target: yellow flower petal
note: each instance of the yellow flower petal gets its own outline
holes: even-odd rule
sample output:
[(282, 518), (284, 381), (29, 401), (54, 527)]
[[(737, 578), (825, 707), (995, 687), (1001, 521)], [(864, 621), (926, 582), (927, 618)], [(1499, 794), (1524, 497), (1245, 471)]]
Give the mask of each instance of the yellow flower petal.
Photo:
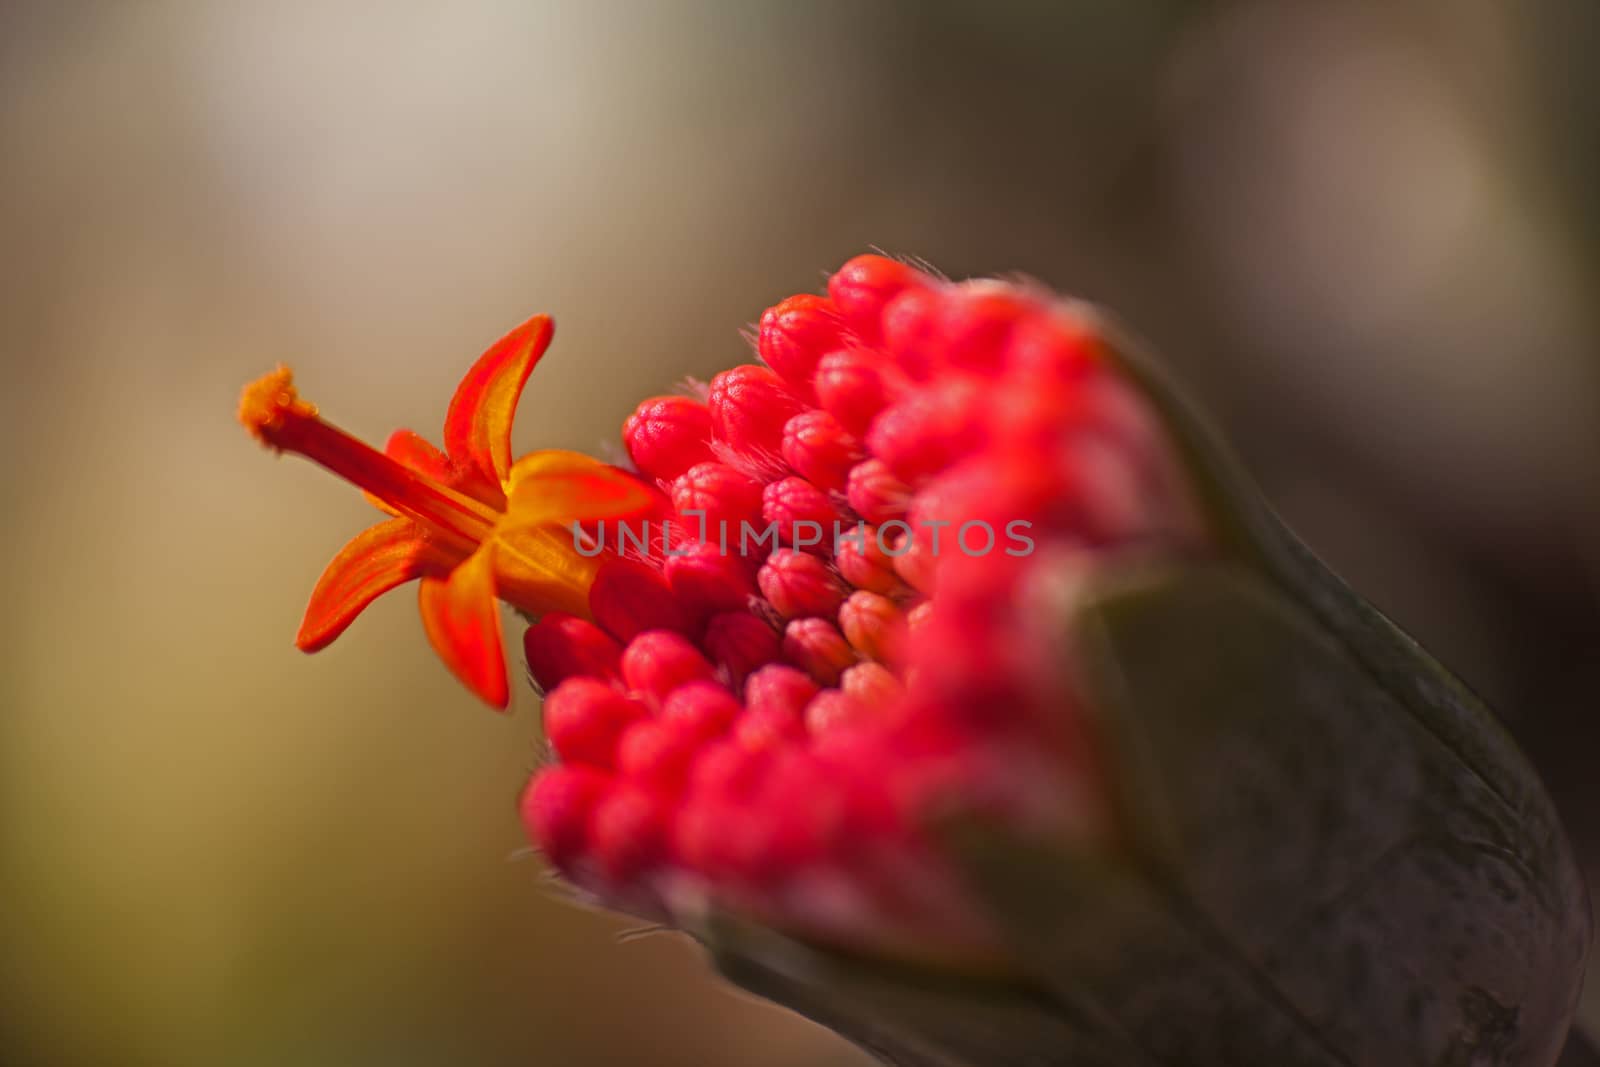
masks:
[(502, 529), (515, 529), (547, 524), (569, 525), (575, 521), (623, 517), (649, 509), (656, 502), (651, 488), (631, 474), (580, 453), (560, 450), (544, 450), (521, 458), (511, 469), (507, 484), (508, 512)]

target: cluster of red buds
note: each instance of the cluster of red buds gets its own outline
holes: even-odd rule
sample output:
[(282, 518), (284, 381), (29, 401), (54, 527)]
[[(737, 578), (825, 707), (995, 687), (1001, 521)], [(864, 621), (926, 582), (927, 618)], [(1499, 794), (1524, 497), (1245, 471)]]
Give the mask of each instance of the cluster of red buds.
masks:
[(993, 280), (954, 284), (890, 259), (864, 255), (832, 276), (826, 296), (794, 295), (763, 313), (756, 342), (761, 361), (717, 374), (705, 395), (648, 398), (627, 421), (622, 436), (635, 468), (671, 501), (659, 556), (617, 561), (590, 590), (592, 621), (548, 614), (526, 632), (527, 662), (547, 693), (544, 728), (561, 762), (537, 774), (522, 808), (532, 835), (569, 879), (633, 911), (672, 916), (707, 896), (775, 923), (854, 942), (981, 946), (989, 937), (918, 831), (923, 818), (945, 805), (973, 809), (1089, 841), (1114, 831), (1087, 717), (1077, 713), (1064, 599), (1098, 566), (1203, 549), (1198, 521), (1159, 425), (1099, 349), (1093, 320), (1042, 292)]
[(629, 471), (569, 453), (537, 452), (513, 464), (508, 440), (515, 401), (552, 333), (548, 318), (534, 318), (491, 348), (467, 376), (450, 407), (443, 452), (404, 430), (379, 454), (323, 422), (281, 369), (247, 388), (240, 417), (267, 445), (307, 455), (357, 484), (395, 517), (357, 537), (328, 569), (309, 606), (299, 643), (310, 651), (329, 643), (375, 595), (420, 577), (422, 614), (435, 647), (463, 681), (496, 707), (508, 702), (496, 597), (533, 619), (523, 641), (554, 759), (534, 776), (521, 805), (527, 829), (558, 871), (612, 907), (669, 920), (712, 903), (815, 936), (916, 954), (982, 952), (993, 940), (920, 831), (931, 811), (968, 809), (1086, 842), (1110, 838), (1116, 826), (1060, 624), (1081, 581), (1108, 564), (1205, 550), (1201, 524), (1160, 424), (1104, 353), (1092, 312), (1027, 285), (988, 280), (955, 283), (884, 256), (853, 259), (829, 279), (827, 295), (793, 295), (760, 316), (756, 363), (725, 370), (705, 388), (644, 400), (623, 426)]

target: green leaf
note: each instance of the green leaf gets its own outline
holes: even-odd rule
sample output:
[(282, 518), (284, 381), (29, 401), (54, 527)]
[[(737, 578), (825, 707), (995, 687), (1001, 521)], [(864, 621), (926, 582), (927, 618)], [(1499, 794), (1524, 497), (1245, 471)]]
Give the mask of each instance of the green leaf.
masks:
[(693, 934), (706, 946), (723, 977), (749, 992), (786, 1007), (838, 1033), (895, 1067), (1157, 1067), (1125, 1035), (1054, 1001), (1038, 987), (945, 974), (856, 957), (800, 942), (724, 913), (714, 913)]
[[(1196, 1064), (1550, 1064), (1559, 1050), (1574, 1008), (1589, 937), (1587, 910), (1569, 853), (1529, 830), (1554, 821), (1553, 811), (1514, 810), (1457, 748), (1413, 714), (1313, 618), (1244, 567), (1217, 564), (1128, 577), (1098, 591), (1078, 618), (1079, 656), (1132, 842), (1125, 857), (1090, 856), (1057, 843), (1013, 841), (992, 826), (953, 825), (946, 837), (1023, 958), (1062, 1000), (1090, 1005), (1130, 1034), (1158, 1062)], [(1514, 749), (1498, 765), (1516, 767)], [(1524, 805), (1544, 795), (1528, 789)]]
[(1413, 717), (1457, 754), (1501, 799), (1527, 845), (1565, 854), (1569, 846), (1558, 817), (1540, 780), (1494, 714), (1472, 691), (1395, 624), (1355, 592), (1300, 541), (1269, 506), (1223, 439), (1148, 351), (1106, 313), (1085, 305), (1082, 314), (1097, 321), (1119, 367), (1137, 384), (1175, 442), (1191, 482), (1196, 487), (1224, 554), (1254, 571), (1288, 601), (1303, 609)]

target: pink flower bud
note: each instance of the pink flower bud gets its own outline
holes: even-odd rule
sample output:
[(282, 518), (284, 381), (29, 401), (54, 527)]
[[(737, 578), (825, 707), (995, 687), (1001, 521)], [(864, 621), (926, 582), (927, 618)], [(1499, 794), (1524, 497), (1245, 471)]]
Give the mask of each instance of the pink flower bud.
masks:
[(797, 747), (776, 748), (753, 746), (739, 741), (717, 743), (710, 747), (693, 770), (690, 796), (680, 819), (678, 839), (687, 863), (730, 884), (760, 891), (779, 886), (799, 873), (796, 867), (784, 865), (784, 858), (795, 858), (801, 852), (795, 845), (809, 835), (789, 829), (785, 824), (794, 816), (784, 815), (774, 820), (772, 780), (785, 776), (783, 765), (793, 760)]
[(1000, 726), (1037, 725), (1035, 718), (1042, 694), (1033, 688), (1038, 676), (1027, 662), (1023, 651), (1003, 637), (1011, 628), (1002, 629), (959, 617), (959, 613), (935, 611), (924, 626), (914, 629), (909, 675), (911, 687), (930, 695), (952, 719), (991, 730)]
[(673, 795), (682, 789), (689, 769), (704, 739), (694, 723), (651, 718), (636, 722), (627, 729), (619, 742), (616, 762), (621, 778), (653, 789)]
[(998, 369), (1006, 355), (1010, 338), (1021, 322), (1037, 309), (1037, 304), (1011, 285), (981, 279), (951, 287), (939, 311), (940, 362), (948, 368), (988, 373)]
[(929, 287), (912, 287), (900, 293), (884, 309), (882, 321), (884, 350), (893, 358), (902, 372), (913, 380), (924, 380), (931, 374), (938, 359), (938, 348), (940, 341), (940, 315), (943, 302), (942, 291)]
[(876, 344), (881, 338), (880, 319), (885, 305), (905, 288), (925, 286), (928, 282), (927, 276), (905, 264), (877, 255), (861, 255), (847, 262), (828, 281), (829, 294), (847, 326), (863, 341), (869, 344)]
[(824, 411), (812, 409), (796, 414), (785, 426), (781, 449), (783, 458), (795, 472), (825, 492), (843, 492), (850, 469), (864, 455), (861, 442), (845, 430), (835, 417)]
[(543, 852), (549, 861), (560, 870), (570, 873), (574, 863), (589, 850), (589, 826), (592, 813), (609, 786), (609, 776), (590, 767), (574, 766), (551, 766), (535, 776), (523, 793), (519, 804), (521, 820), (529, 837)]
[(569, 677), (588, 675), (605, 678), (618, 675), (622, 648), (614, 639), (590, 622), (565, 613), (549, 612), (526, 630), (524, 636), (524, 650), (530, 672), (541, 690), (549, 692)]
[[(896, 574), (905, 584), (923, 594), (930, 594), (934, 592), (940, 555), (954, 551), (950, 544), (951, 538), (948, 529), (915, 526), (913, 535), (904, 542), (893, 558), (893, 567)], [(937, 549), (933, 541), (938, 537), (942, 543)]]
[(629, 643), (621, 659), (622, 677), (629, 688), (663, 699), (674, 689), (688, 682), (712, 677), (715, 669), (697, 647), (681, 634), (673, 631), (648, 631), (637, 636)]
[(971, 377), (949, 376), (926, 385), (887, 408), (873, 422), (865, 438), (869, 449), (899, 478), (913, 486), (962, 457), (977, 451), (983, 443), (983, 386)]
[(858, 591), (850, 595), (839, 609), (838, 618), (839, 626), (850, 645), (863, 656), (886, 663), (897, 663), (907, 631), (907, 621), (900, 608), (885, 596), (867, 591)]
[(773, 664), (756, 671), (747, 680), (745, 688), (745, 702), (750, 714), (781, 713), (790, 717), (797, 723), (805, 706), (819, 689), (818, 683), (808, 674), (792, 666)]
[(838, 508), (828, 496), (803, 478), (790, 477), (768, 484), (763, 495), (762, 516), (766, 523), (776, 525), (781, 543), (817, 554), (831, 553), (835, 525), (842, 522), (842, 516)]
[(783, 654), (788, 661), (811, 675), (821, 686), (835, 686), (842, 671), (857, 660), (855, 654), (831, 620), (813, 617), (793, 620), (786, 627), (782, 644)]
[(777, 549), (770, 555), (758, 574), (758, 583), (762, 593), (783, 618), (790, 619), (811, 616), (832, 617), (847, 593), (844, 584), (830, 568), (814, 555), (790, 549)]
[(906, 589), (895, 572), (892, 559), (880, 541), (878, 527), (867, 525), (852, 535), (840, 539), (834, 563), (846, 581), (856, 588), (886, 595), (900, 594)]
[(664, 560), (663, 573), (674, 596), (687, 608), (696, 615), (737, 610), (745, 607), (756, 593), (756, 583), (752, 580), (749, 562), (732, 551), (723, 551), (717, 540), (691, 542), (681, 549), (682, 555), (669, 554)]
[(635, 466), (642, 472), (654, 478), (671, 481), (695, 464), (711, 460), (710, 440), (712, 436), (710, 414), (705, 404), (686, 396), (660, 396), (643, 401), (624, 423), (623, 442)]
[(663, 702), (660, 717), (665, 722), (677, 724), (692, 731), (701, 741), (707, 741), (724, 733), (729, 729), (742, 710), (740, 703), (727, 689), (712, 681), (693, 681), (674, 689)]
[(821, 409), (834, 418), (848, 432), (858, 437), (865, 433), (873, 420), (890, 402), (897, 391), (891, 385), (886, 364), (881, 356), (857, 349), (844, 349), (825, 355), (819, 364), (812, 383)]
[(615, 883), (624, 884), (636, 881), (645, 873), (663, 864), (668, 858), (668, 826), (666, 806), (661, 796), (647, 789), (625, 785), (612, 792), (599, 803), (593, 814), (591, 828), (593, 851), (602, 871)]
[(1054, 310), (1047, 313), (1025, 317), (1011, 333), (1005, 346), (1003, 361), (1007, 372), (1020, 380), (1077, 383), (1101, 366), (1103, 344), (1099, 340), (1093, 325), (1080, 314), (1064, 310)]
[(672, 832), (674, 849), (678, 862), (691, 871), (725, 885), (741, 885), (749, 880), (747, 873), (763, 848), (761, 823), (739, 802), (714, 793), (698, 792), (678, 809)]
[(742, 523), (754, 523), (761, 517), (763, 485), (750, 476), (721, 463), (709, 462), (696, 465), (682, 474), (672, 486), (672, 504), (686, 522), (704, 523), (706, 542), (721, 545), (724, 533), (730, 543), (736, 542)]
[(618, 740), (629, 725), (648, 714), (644, 705), (594, 678), (574, 677), (563, 682), (547, 696), (543, 710), (543, 725), (546, 736), (565, 763), (579, 763), (605, 769), (614, 767)]
[(660, 572), (647, 564), (633, 560), (614, 558), (605, 561), (598, 570), (589, 594), (590, 608), (597, 623), (613, 637), (625, 642), (646, 630), (667, 629), (685, 632), (691, 627), (688, 614), (675, 598)]
[(749, 676), (776, 660), (780, 653), (780, 637), (768, 622), (747, 611), (719, 613), (708, 620), (701, 644), (710, 658), (726, 670), (735, 687), (741, 687)]
[(825, 865), (833, 861), (846, 824), (846, 798), (829, 788), (831, 778), (815, 756), (790, 749), (774, 760), (766, 782), (769, 795), (812, 800), (781, 805), (770, 811), (768, 832), (757, 868), (775, 877)]
[(689, 791), (699, 796), (711, 796), (721, 799), (742, 800), (752, 795), (760, 783), (761, 775), (768, 762), (767, 754), (753, 750), (729, 739), (722, 739), (709, 744), (698, 757), (690, 772)]
[(738, 744), (754, 751), (770, 751), (785, 748), (805, 739), (805, 731), (802, 716), (803, 707), (795, 710), (781, 709), (775, 707), (762, 710), (750, 709), (736, 722), (733, 735)]
[(765, 311), (759, 321), (758, 350), (765, 363), (797, 393), (807, 400), (814, 399), (811, 380), (821, 356), (838, 347), (842, 325), (836, 310), (828, 298), (807, 294), (790, 297)]
[(869, 708), (882, 708), (890, 706), (904, 694), (904, 687), (891, 671), (878, 662), (866, 662), (857, 664), (846, 669), (841, 677), (840, 688), (846, 694), (856, 699)]
[(727, 446), (748, 456), (760, 459), (777, 456), (780, 451), (784, 424), (803, 407), (801, 400), (769, 368), (753, 365), (743, 365), (717, 375), (712, 380), (708, 402), (712, 424), (717, 439)]
[(882, 459), (870, 458), (855, 465), (850, 472), (847, 481), (847, 499), (852, 509), (869, 523), (880, 524), (891, 520), (904, 518), (911, 499), (911, 489), (905, 482), (896, 476)]
[(806, 730), (813, 736), (826, 734), (865, 722), (869, 717), (869, 707), (855, 696), (835, 688), (829, 688), (819, 692), (806, 707), (804, 717)]

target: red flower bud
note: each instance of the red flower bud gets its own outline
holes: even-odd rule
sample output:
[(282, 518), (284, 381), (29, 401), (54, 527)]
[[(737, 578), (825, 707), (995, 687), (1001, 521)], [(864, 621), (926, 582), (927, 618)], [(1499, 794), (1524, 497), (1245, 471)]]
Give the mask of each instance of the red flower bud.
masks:
[(679, 720), (674, 721), (652, 718), (633, 723), (625, 732), (618, 745), (617, 764), (622, 779), (670, 794), (680, 791), (686, 779), (687, 773), (704, 740), (696, 724)]
[(704, 741), (726, 732), (742, 710), (740, 703), (727, 689), (712, 681), (692, 681), (678, 687), (669, 694), (663, 703), (660, 716), (663, 721), (682, 725)]
[(835, 418), (846, 431), (858, 437), (865, 433), (873, 420), (892, 400), (896, 391), (890, 384), (887, 367), (882, 357), (859, 349), (843, 349), (823, 356), (813, 380), (814, 389), (821, 409)]
[(835, 686), (842, 671), (857, 660), (855, 654), (831, 620), (813, 617), (793, 620), (786, 627), (782, 644), (783, 654), (788, 661), (808, 673), (822, 686)]
[(883, 459), (871, 458), (855, 465), (850, 472), (847, 482), (847, 499), (852, 509), (869, 523), (880, 524), (891, 520), (904, 518), (911, 499), (911, 488), (893, 473)]
[(610, 770), (614, 765), (618, 741), (628, 726), (648, 713), (644, 706), (608, 685), (591, 678), (573, 677), (564, 682), (549, 694), (544, 703), (543, 720), (545, 735), (565, 762), (586, 764)]
[(878, 662), (866, 662), (857, 664), (846, 669), (841, 677), (840, 688), (846, 694), (862, 702), (865, 706), (881, 708), (890, 706), (904, 694), (904, 687), (891, 671)]
[(665, 629), (686, 632), (691, 626), (689, 615), (676, 599), (659, 571), (640, 561), (615, 558), (608, 560), (599, 568), (589, 594), (590, 609), (597, 623), (619, 641), (630, 641), (638, 634), (647, 630)]
[(927, 287), (912, 287), (900, 293), (885, 308), (882, 315), (883, 347), (906, 377), (919, 381), (928, 379), (939, 359), (941, 309), (944, 302), (943, 291)]
[(589, 850), (589, 821), (595, 808), (608, 789), (610, 776), (592, 768), (577, 766), (551, 766), (535, 776), (524, 791), (519, 805), (521, 818), (528, 835), (557, 869), (570, 873), (573, 864)]
[(776, 457), (780, 451), (784, 424), (803, 407), (801, 401), (769, 368), (753, 365), (744, 365), (719, 374), (712, 380), (708, 402), (713, 428), (718, 441), (747, 456), (760, 460)]
[(821, 356), (838, 347), (842, 325), (836, 310), (827, 298), (808, 294), (793, 296), (766, 310), (759, 321), (758, 349), (762, 358), (770, 368), (803, 398), (810, 400), (814, 398), (811, 380)]
[(756, 593), (756, 583), (752, 580), (749, 562), (732, 551), (724, 551), (714, 536), (711, 540), (691, 542), (680, 550), (683, 554), (670, 554), (664, 559), (663, 572), (674, 596), (688, 609), (698, 615), (743, 609)]
[(928, 284), (927, 276), (905, 264), (877, 255), (860, 255), (849, 261), (830, 278), (828, 286), (830, 296), (847, 326), (863, 341), (869, 344), (876, 344), (881, 338), (881, 317), (885, 305), (903, 290)]
[(697, 759), (690, 772), (689, 789), (693, 794), (721, 799), (741, 800), (750, 796), (760, 784), (760, 778), (769, 758), (766, 754), (746, 747), (733, 740), (725, 739), (711, 743)]
[(1006, 371), (1018, 380), (1076, 383), (1102, 366), (1102, 345), (1091, 322), (1073, 311), (1055, 309), (1043, 314), (1029, 316), (1016, 325), (1006, 342), (1003, 359)]
[(819, 692), (805, 708), (804, 720), (807, 731), (814, 736), (861, 724), (870, 717), (870, 707), (855, 696), (835, 688), (829, 688)]
[(752, 814), (745, 804), (710, 791), (697, 791), (695, 796), (685, 802), (678, 812), (673, 829), (673, 844), (678, 862), (688, 869), (724, 885), (741, 886), (751, 881), (752, 871), (758, 868), (766, 834), (760, 819)]
[(819, 689), (818, 683), (808, 674), (792, 666), (774, 663), (757, 671), (748, 678), (745, 688), (745, 701), (751, 715), (781, 713), (792, 718), (797, 723), (805, 706)]
[(776, 660), (780, 653), (780, 637), (768, 622), (746, 611), (719, 613), (708, 620), (701, 644), (712, 659), (726, 669), (733, 684), (740, 688), (750, 675)]
[(1007, 354), (1009, 340), (1019, 325), (1041, 306), (1010, 284), (987, 280), (964, 282), (952, 287), (940, 310), (939, 321), (940, 344), (939, 359), (948, 368), (988, 373), (998, 369)]
[(771, 554), (758, 574), (758, 583), (762, 593), (784, 619), (814, 616), (832, 617), (847, 593), (844, 584), (830, 568), (813, 555), (789, 549), (778, 549)]
[(839, 627), (850, 644), (863, 656), (886, 663), (898, 663), (908, 626), (902, 610), (884, 595), (866, 591), (858, 591), (850, 595), (839, 609), (838, 616)]
[(877, 526), (864, 526), (840, 538), (834, 563), (841, 575), (856, 588), (886, 595), (904, 593), (905, 587), (895, 572), (892, 557), (887, 554), (884, 543), (880, 541), (880, 532)]
[[(954, 551), (950, 544), (951, 538), (948, 530), (937, 527), (914, 526), (912, 535), (903, 542), (894, 555), (892, 565), (897, 576), (907, 585), (923, 594), (934, 593), (938, 568), (942, 555)], [(934, 542), (937, 537), (942, 543), (936, 548)]]
[(737, 541), (743, 523), (757, 524), (762, 512), (762, 484), (752, 477), (722, 463), (709, 462), (696, 465), (680, 476), (672, 487), (672, 505), (697, 535), (703, 522), (706, 542), (720, 545), (725, 537), (730, 544)]
[(569, 677), (588, 675), (604, 678), (618, 676), (622, 649), (619, 643), (590, 622), (564, 613), (550, 611), (524, 633), (524, 650), (530, 672), (542, 691), (549, 692)]
[(712, 434), (710, 414), (705, 404), (686, 396), (662, 396), (644, 400), (624, 423), (623, 442), (635, 466), (646, 475), (665, 481), (671, 481), (695, 464), (713, 459), (710, 444)]
[(914, 486), (954, 461), (980, 449), (983, 439), (983, 384), (969, 377), (952, 376), (930, 383), (885, 409), (873, 422), (865, 438), (869, 449), (899, 478)]
[(747, 710), (735, 724), (734, 737), (739, 744), (754, 751), (767, 751), (784, 749), (805, 739), (805, 730), (802, 717), (803, 705), (800, 709), (792, 710), (773, 708)]
[(864, 456), (861, 442), (845, 430), (835, 417), (824, 411), (813, 409), (796, 414), (785, 426), (781, 449), (784, 460), (801, 476), (823, 491), (843, 493), (851, 467)]
[(822, 764), (809, 753), (792, 750), (783, 753), (774, 760), (767, 781), (767, 795), (810, 799), (808, 803), (792, 803), (780, 806), (771, 812), (771, 822), (757, 869), (773, 878), (826, 865), (833, 861), (846, 825), (846, 798), (827, 788), (830, 778)]
[(714, 671), (712, 665), (694, 644), (681, 634), (673, 631), (648, 631), (637, 636), (629, 643), (621, 659), (622, 676), (629, 688), (663, 699), (675, 688), (691, 681), (712, 678)]
[(661, 796), (647, 789), (624, 785), (607, 795), (595, 809), (591, 829), (593, 851), (603, 872), (615, 883), (624, 884), (635, 881), (643, 874), (665, 863), (668, 858), (668, 826), (666, 806)]
[(786, 545), (817, 554), (831, 554), (835, 525), (842, 522), (842, 516), (838, 508), (826, 494), (803, 478), (789, 477), (768, 485), (763, 492), (762, 516), (766, 523), (777, 526), (779, 540)]

